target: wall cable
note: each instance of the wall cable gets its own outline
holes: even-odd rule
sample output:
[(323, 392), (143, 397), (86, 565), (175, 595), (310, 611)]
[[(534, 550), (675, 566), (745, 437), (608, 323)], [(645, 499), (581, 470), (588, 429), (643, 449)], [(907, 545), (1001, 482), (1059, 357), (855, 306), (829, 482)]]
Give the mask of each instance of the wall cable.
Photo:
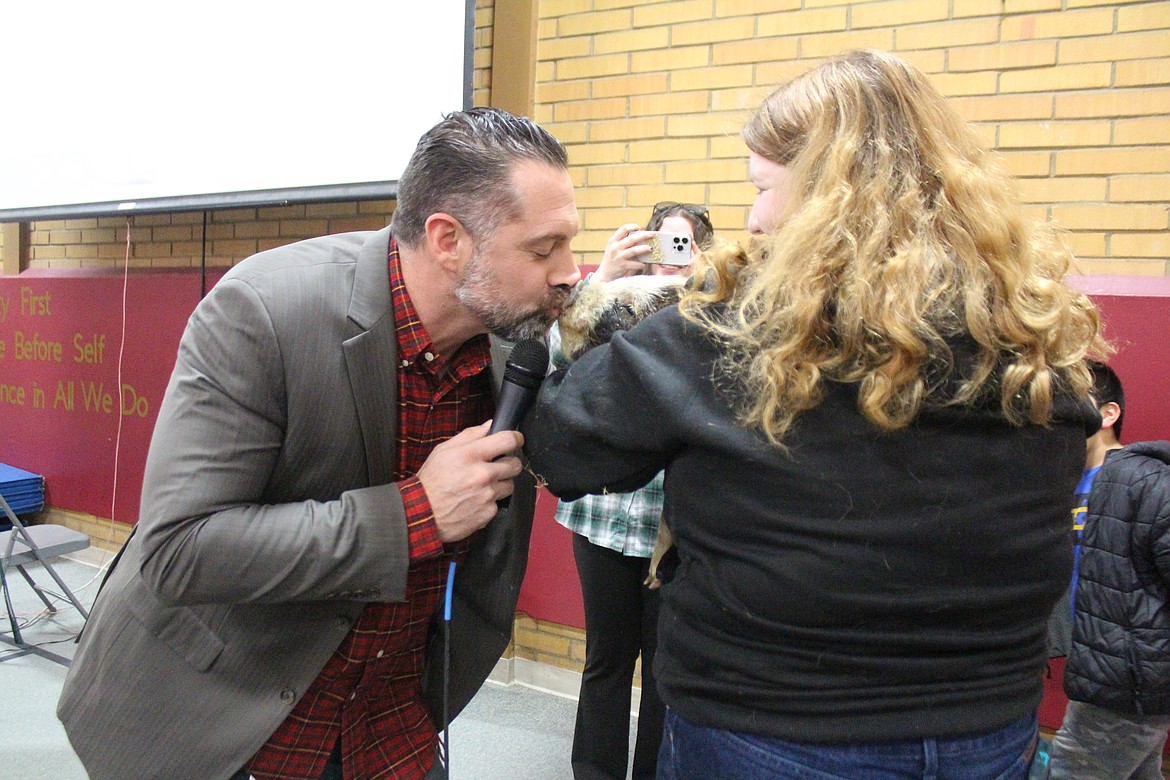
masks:
[(126, 244), (123, 274), (123, 284), (121, 304), (121, 328), (116, 377), (119, 402), (117, 417), (118, 421), (115, 440), (110, 518), (111, 522), (111, 538), (107, 539), (108, 543), (113, 544), (112, 534), (116, 515), (115, 514), (117, 496), (121, 439), (123, 426), (122, 399), (123, 377), (123, 363), (126, 335), (128, 280), (128, 272), (131, 249), (131, 220), (127, 217), (126, 226)]
[[(120, 335), (116, 375), (118, 403), (117, 410), (117, 424), (114, 442), (114, 456), (110, 511), (108, 521), (108, 533), (103, 541), (108, 549), (115, 546), (116, 509), (123, 421), (122, 404), (123, 367), (126, 336), (126, 325), (128, 310), (128, 273), (131, 249), (131, 218), (126, 219), (126, 244), (123, 271), (123, 283), (121, 305)], [(120, 556), (120, 551), (97, 567), (96, 574), (83, 584), (73, 590), (77, 593), (82, 593), (101, 577), (103, 585), (109, 569)], [(55, 597), (54, 601), (59, 602), (63, 597), (55, 593), (50, 593)], [(79, 642), (81, 631), (72, 639)], [(42, 613), (49, 614), (47, 607)]]
[(200, 301), (206, 294), (207, 272), (207, 225), (208, 213), (206, 209), (202, 213), (201, 255), (201, 280)]

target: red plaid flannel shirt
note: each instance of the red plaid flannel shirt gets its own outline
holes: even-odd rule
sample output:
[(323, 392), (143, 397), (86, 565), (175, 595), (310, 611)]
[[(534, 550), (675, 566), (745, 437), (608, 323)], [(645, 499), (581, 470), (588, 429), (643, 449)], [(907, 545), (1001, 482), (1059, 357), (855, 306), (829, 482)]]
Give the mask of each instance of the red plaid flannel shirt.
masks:
[(431, 618), (443, 595), (451, 552), (443, 548), (425, 491), (415, 475), (433, 448), (465, 428), (485, 422), (494, 411), (490, 382), (490, 349), (486, 334), (466, 342), (449, 360), (435, 351), (411, 303), (402, 278), (397, 246), (392, 238), (388, 258), (399, 361), (398, 466), (396, 476), (406, 510), (411, 563), (403, 602), (367, 604), (358, 622), (291, 713), (246, 767), (257, 780), (317, 780), (340, 736), (344, 776), (364, 780), (387, 778), (421, 778), (434, 762), (437, 732), (421, 699), (420, 677), (423, 667), (425, 642)]

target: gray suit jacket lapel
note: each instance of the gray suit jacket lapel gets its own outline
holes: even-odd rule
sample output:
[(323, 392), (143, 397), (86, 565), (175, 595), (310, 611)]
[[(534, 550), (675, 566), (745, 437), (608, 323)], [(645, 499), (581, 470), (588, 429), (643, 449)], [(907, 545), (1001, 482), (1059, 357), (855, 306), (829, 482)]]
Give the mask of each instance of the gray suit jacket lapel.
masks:
[(382, 485), (393, 480), (397, 460), (395, 436), (391, 433), (397, 429), (397, 363), (395, 329), (389, 290), (387, 255), (390, 231), (389, 227), (375, 233), (363, 246), (358, 256), (348, 312), (348, 318), (362, 330), (359, 334), (345, 341), (343, 345), (350, 387), (358, 417), (365, 451), (370, 485)]

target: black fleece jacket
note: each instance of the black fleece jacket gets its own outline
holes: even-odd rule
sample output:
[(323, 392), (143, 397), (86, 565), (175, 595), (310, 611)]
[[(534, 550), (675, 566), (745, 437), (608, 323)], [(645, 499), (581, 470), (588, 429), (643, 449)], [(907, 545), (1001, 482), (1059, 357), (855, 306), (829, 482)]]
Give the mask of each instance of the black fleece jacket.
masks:
[(1088, 504), (1075, 606), (1072, 646), (1065, 672), (1065, 687), (1069, 698), (1124, 713), (1143, 715), (1170, 715), (1170, 441), (1138, 442), (1109, 453), (1093, 482)]
[(882, 434), (858, 412), (856, 385), (828, 383), (822, 403), (800, 415), (783, 451), (735, 422), (729, 401), (735, 384), (715, 379), (719, 348), (675, 309), (660, 312), (547, 379), (524, 431), (532, 468), (560, 498), (638, 488), (665, 467), (666, 517), (681, 557), (677, 573), (664, 588), (655, 672), (665, 702), (693, 723), (811, 742), (866, 742), (978, 734), (1033, 713), (1042, 695), (1046, 619), (1069, 579), (1072, 561), (1067, 525), (1073, 490), (1084, 464), (1086, 437), (1100, 425), (1094, 408), (1065, 398), (1050, 426), (1011, 426), (991, 401), (983, 408), (931, 408), (906, 429)]

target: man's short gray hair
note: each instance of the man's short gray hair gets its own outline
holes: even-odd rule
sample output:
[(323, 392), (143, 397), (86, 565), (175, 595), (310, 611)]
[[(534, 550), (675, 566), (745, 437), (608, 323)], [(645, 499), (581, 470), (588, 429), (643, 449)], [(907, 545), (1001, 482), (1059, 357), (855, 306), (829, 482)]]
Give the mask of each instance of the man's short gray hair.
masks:
[(420, 246), (424, 238), (426, 220), (433, 214), (443, 212), (455, 217), (477, 242), (484, 240), (501, 225), (520, 217), (518, 199), (510, 179), (512, 165), (530, 159), (565, 171), (569, 165), (563, 144), (528, 118), (514, 116), (499, 109), (478, 107), (446, 115), (442, 121), (422, 136), (398, 184), (397, 204), (392, 219), (393, 234), (398, 241), (412, 247)]

